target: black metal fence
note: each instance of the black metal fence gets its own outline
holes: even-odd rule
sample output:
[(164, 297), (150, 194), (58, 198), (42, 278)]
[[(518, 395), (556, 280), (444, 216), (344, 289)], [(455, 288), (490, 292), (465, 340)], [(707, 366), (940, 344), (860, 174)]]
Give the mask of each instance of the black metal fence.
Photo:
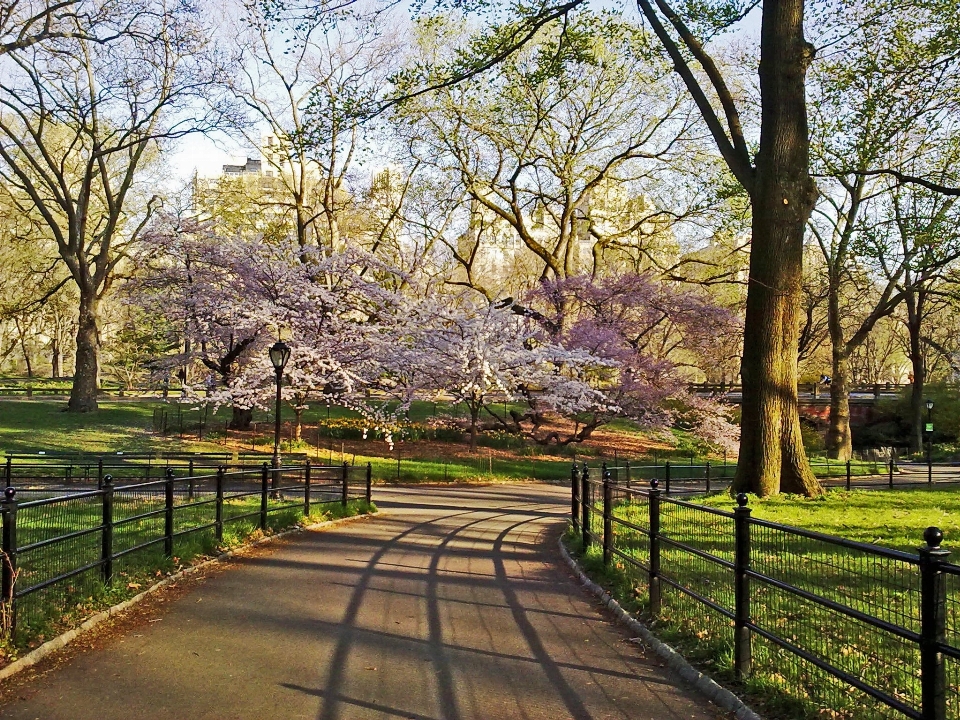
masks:
[(745, 494), (737, 496), (737, 506), (731, 513), (664, 495), (657, 479), (645, 487), (618, 482), (605, 467), (591, 476), (590, 469), (574, 466), (571, 476), (571, 518), (586, 551), (595, 545), (602, 549), (604, 564), (614, 565), (631, 579), (635, 591), (655, 621), (666, 621), (710, 650), (713, 658), (725, 658), (740, 679), (755, 678), (780, 692), (790, 716), (812, 715), (835, 718), (909, 718), (939, 720), (960, 718), (960, 568), (947, 562), (949, 553), (941, 548), (942, 532), (928, 527), (916, 555), (752, 518)]
[(271, 469), (268, 465), (232, 471), (223, 466), (205, 474), (177, 477), (173, 468), (168, 468), (163, 478), (127, 484), (115, 484), (112, 475), (104, 475), (100, 488), (81, 492), (57, 493), (38, 491), (19, 493), (12, 487), (6, 487), (0, 507), (2, 511), (2, 593), (0, 603), (6, 631), (16, 640), (20, 631), (35, 630), (99, 590), (129, 575), (129, 570), (155, 567), (193, 547), (208, 553), (222, 544), (227, 533), (242, 537), (257, 529), (265, 530), (294, 524), (299, 516), (310, 516), (312, 506), (329, 503), (347, 504), (351, 499), (371, 499), (371, 466), (312, 466), (308, 463)]
[[(261, 453), (180, 453), (120, 452), (97, 455), (50, 452), (41, 452), (28, 454), (8, 454), (2, 460), (3, 485), (7, 487), (15, 486), (19, 489), (61, 487), (66, 488), (77, 485), (95, 485), (99, 488), (105, 475), (110, 474), (115, 482), (160, 479), (164, 477), (168, 469), (174, 469), (175, 473), (191, 476), (204, 471), (212, 473), (222, 465), (228, 470), (257, 469), (268, 457)], [(288, 464), (306, 462), (303, 454), (287, 454), (283, 455)]]
[[(829, 487), (862, 488), (889, 488), (928, 485), (941, 485), (960, 484), (960, 463), (937, 463), (900, 460), (893, 456), (869, 461), (849, 461), (811, 460), (810, 465), (822, 484)], [(646, 463), (620, 460), (617, 464), (608, 466), (614, 481), (627, 487), (637, 484), (647, 487), (650, 480), (657, 479), (665, 493), (704, 493), (728, 487), (736, 471), (736, 464), (680, 462)]]

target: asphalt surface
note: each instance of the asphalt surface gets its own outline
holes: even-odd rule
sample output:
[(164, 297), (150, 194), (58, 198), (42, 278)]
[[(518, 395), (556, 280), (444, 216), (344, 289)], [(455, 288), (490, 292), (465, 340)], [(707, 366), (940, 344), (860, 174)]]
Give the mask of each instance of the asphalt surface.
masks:
[(260, 718), (477, 720), (622, 718), (715, 720), (725, 715), (668, 674), (658, 661), (600, 612), (599, 604), (574, 582), (555, 549), (568, 501), (566, 490), (540, 485), (376, 490), (374, 498), (384, 512), (380, 517), (296, 536), (270, 552), (240, 560), (236, 568), (212, 576), (175, 602), (158, 618), (99, 649), (82, 654), (19, 690), (20, 699), (0, 707), (0, 718), (102, 720), (139, 718), (242, 719)]

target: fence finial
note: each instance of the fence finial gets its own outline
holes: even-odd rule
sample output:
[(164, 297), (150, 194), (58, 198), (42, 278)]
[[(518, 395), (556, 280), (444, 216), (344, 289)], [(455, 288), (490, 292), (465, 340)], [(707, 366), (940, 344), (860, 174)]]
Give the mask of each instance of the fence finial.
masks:
[(659, 486), (659, 480), (655, 478), (653, 478), (650, 482), (651, 489), (653, 490), (657, 490)]
[(15, 498), (17, 492), (15, 488), (11, 486), (4, 488), (4, 500), (7, 502), (13, 502)]
[(748, 503), (748, 497), (746, 493), (737, 493), (736, 500), (738, 507), (746, 507)]
[(175, 472), (173, 468), (169, 467), (166, 471), (166, 475), (168, 479), (173, 479)]
[(944, 536), (942, 530), (934, 526), (926, 528), (923, 534), (924, 542), (925, 540), (930, 550), (939, 549)]

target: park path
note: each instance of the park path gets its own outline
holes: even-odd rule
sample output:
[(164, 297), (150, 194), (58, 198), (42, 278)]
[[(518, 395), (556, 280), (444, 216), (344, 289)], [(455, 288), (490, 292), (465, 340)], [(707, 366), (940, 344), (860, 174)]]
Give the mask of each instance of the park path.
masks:
[(478, 487), (376, 489), (375, 500), (384, 512), (380, 517), (294, 536), (270, 552), (240, 559), (236, 568), (212, 576), (168, 607), (159, 618), (100, 649), (84, 653), (19, 690), (17, 701), (0, 706), (1, 718), (104, 720), (140, 718), (227, 719), (307, 718), (319, 720), (410, 718), (429, 720), (598, 719), (602, 718), (715, 720), (725, 715), (676, 680), (598, 610), (598, 604), (579, 587), (562, 564), (556, 546), (568, 497), (561, 488), (533, 484)]

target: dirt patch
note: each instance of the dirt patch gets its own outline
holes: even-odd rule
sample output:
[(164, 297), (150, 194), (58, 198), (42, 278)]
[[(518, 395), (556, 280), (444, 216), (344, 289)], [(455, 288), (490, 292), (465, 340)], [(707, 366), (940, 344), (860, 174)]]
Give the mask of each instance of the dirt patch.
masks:
[[(609, 458), (615, 456), (635, 458), (657, 452), (664, 452), (672, 449), (669, 444), (638, 434), (602, 428), (598, 429), (584, 442), (561, 447), (555, 442), (544, 445), (529, 442), (522, 455), (517, 450), (478, 446), (475, 451), (470, 450), (469, 433), (462, 442), (423, 440), (402, 440), (397, 442), (392, 452), (383, 440), (342, 440), (324, 437), (318, 439), (316, 428), (303, 427), (303, 440), (309, 444), (309, 454), (334, 463), (347, 462), (353, 464), (357, 456), (396, 459), (399, 451), (400, 460), (475, 460), (478, 456), (509, 459), (538, 457), (547, 460), (572, 459), (573, 453), (584, 456)], [(538, 431), (538, 436), (546, 437), (554, 433), (561, 438), (570, 437), (576, 430), (574, 423), (566, 419), (552, 418), (545, 422)], [(243, 449), (243, 440), (237, 442), (237, 449)]]

